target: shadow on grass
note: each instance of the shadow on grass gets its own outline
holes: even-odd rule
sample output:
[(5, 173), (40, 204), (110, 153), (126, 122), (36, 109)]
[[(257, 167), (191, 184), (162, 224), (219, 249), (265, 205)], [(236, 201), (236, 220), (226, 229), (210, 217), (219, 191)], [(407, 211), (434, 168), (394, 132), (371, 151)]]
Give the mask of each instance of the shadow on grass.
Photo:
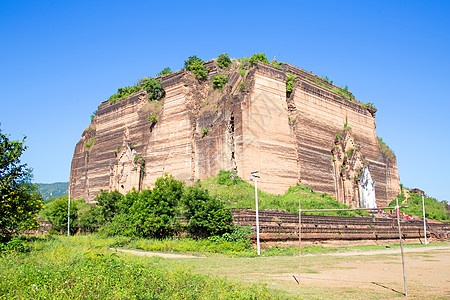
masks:
[(404, 293), (396, 290), (392, 288), (386, 286), (382, 284), (375, 282), (370, 282), (373, 284), (384, 288), (395, 292), (402, 295), (406, 295)]

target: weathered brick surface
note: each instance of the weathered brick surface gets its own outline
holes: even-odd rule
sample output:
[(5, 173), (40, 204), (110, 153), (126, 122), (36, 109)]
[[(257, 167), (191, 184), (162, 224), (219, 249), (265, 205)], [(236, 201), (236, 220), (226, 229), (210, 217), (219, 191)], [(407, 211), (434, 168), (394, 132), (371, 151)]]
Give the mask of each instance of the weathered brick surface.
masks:
[[(358, 155), (366, 159), (373, 178), (376, 182), (376, 195), (378, 204), (384, 205), (399, 193), (399, 177), (395, 158), (391, 159), (380, 151), (376, 138), (374, 114), (355, 101), (343, 100), (339, 95), (305, 80), (313, 75), (289, 65), (289, 72), (297, 75), (295, 88), (290, 98), (286, 98), (286, 71), (259, 62), (256, 67), (251, 68), (244, 78), (236, 72), (231, 72), (229, 84), (220, 92), (212, 89), (209, 82), (199, 83), (190, 72), (182, 71), (164, 77), (162, 84), (166, 91), (166, 98), (158, 104), (149, 103), (145, 92), (139, 92), (113, 104), (106, 101), (100, 104), (95, 118), (75, 148), (71, 173), (70, 184), (73, 196), (91, 202), (101, 189), (125, 192), (133, 187), (140, 189), (152, 186), (157, 177), (169, 173), (188, 183), (214, 175), (221, 169), (236, 170), (241, 178), (249, 180), (251, 171), (261, 171), (258, 185), (262, 190), (274, 193), (283, 193), (298, 182), (311, 187), (318, 192), (326, 192), (342, 202), (349, 201), (348, 197), (357, 197), (357, 192), (350, 195), (344, 192), (347, 183), (343, 183), (339, 170), (333, 163), (332, 152), (337, 134), (342, 133), (346, 117), (351, 128), (352, 137), (359, 146)], [(146, 119), (155, 112), (159, 116), (156, 123)], [(211, 73), (224, 72), (210, 62)], [(92, 147), (85, 145), (95, 137)], [(357, 185), (349, 187), (357, 191)]]

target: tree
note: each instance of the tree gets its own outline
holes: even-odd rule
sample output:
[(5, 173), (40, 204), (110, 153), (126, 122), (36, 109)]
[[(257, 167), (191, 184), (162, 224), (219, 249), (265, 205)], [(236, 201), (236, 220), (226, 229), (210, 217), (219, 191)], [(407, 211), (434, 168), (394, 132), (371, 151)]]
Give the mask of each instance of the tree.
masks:
[(206, 69), (204, 65), (204, 61), (194, 55), (194, 56), (189, 57), (187, 61), (185, 61), (185, 69), (189, 71), (192, 71), (196, 77), (198, 81), (206, 80), (208, 76)]
[(268, 64), (269, 62), (265, 54), (263, 53), (257, 53), (253, 54), (249, 61), (251, 65), (255, 65), (257, 62), (258, 61), (262, 61), (260, 62), (266, 63)]
[(37, 191), (37, 186), (31, 183), (32, 175), (31, 171), (26, 164), (21, 164), (20, 157), (27, 147), (24, 144), (25, 138), (21, 141), (11, 141), (8, 136), (2, 133), (0, 128), (0, 241), (7, 241), (15, 234), (23, 230), (28, 230), (39, 227), (36, 218), (37, 213), (42, 207), (41, 196)]
[[(68, 217), (67, 215), (68, 211), (68, 195), (64, 195), (57, 198), (54, 198), (54, 200), (47, 204), (43, 212), (46, 217), (52, 224), (52, 228), (62, 233), (67, 233)], [(70, 217), (70, 234), (76, 234), (78, 227), (78, 206), (75, 202), (71, 200), (70, 211), (69, 215)]]
[(165, 90), (161, 87), (161, 83), (159, 80), (152, 78), (145, 78), (143, 82), (143, 84), (142, 88), (147, 91), (147, 94), (150, 101), (157, 100), (159, 100), (165, 97)]
[(177, 207), (183, 192), (183, 183), (177, 180), (171, 175), (166, 174), (162, 177), (159, 177), (155, 183), (155, 187), (151, 190), (148, 189), (141, 192), (136, 200), (130, 209), (130, 214), (135, 222), (136, 228), (136, 234), (141, 237), (165, 238), (173, 236), (178, 225), (175, 218), (177, 214)]
[(220, 75), (222, 74), (216, 74), (218, 75), (214, 75), (213, 80), (213, 87), (216, 89), (222, 90), (222, 89), (228, 82), (228, 77), (226, 76)]
[(212, 236), (220, 236), (224, 234), (233, 232), (233, 226), (232, 224), (233, 220), (231, 211), (225, 208), (222, 202), (218, 199), (209, 195), (208, 191), (195, 186), (192, 186), (187, 188), (183, 195), (182, 201), (185, 207), (185, 216), (189, 222), (187, 227), (190, 235), (196, 238), (204, 238)]
[(223, 54), (220, 54), (217, 60), (217, 64), (220, 68), (224, 69), (228, 68), (231, 64), (232, 62), (227, 53)]
[(160, 76), (162, 77), (166, 75), (172, 74), (173, 73), (170, 68), (171, 67), (167, 67), (165, 68), (156, 75), (156, 77), (160, 77)]
[(124, 197), (121, 193), (116, 190), (111, 192), (107, 192), (101, 189), (101, 193), (95, 197), (99, 207), (100, 214), (105, 222), (110, 222), (114, 216), (116, 214), (120, 212), (120, 203)]

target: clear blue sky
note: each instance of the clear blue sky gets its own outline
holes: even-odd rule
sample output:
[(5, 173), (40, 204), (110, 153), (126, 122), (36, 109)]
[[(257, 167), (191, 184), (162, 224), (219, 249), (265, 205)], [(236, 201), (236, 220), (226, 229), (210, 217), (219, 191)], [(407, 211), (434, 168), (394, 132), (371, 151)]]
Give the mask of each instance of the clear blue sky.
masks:
[(450, 1), (214, 1), (181, 1), (154, 3), (150, 1), (16, 1), (0, 0), (0, 121), (2, 130), (16, 140), (26, 135), (28, 148), (22, 160), (34, 169), (35, 182), (48, 183), (68, 180), (74, 148), (97, 106), (120, 87), (134, 84), (138, 78), (153, 76), (168, 65), (172, 70), (179, 70), (188, 56), (195, 55), (207, 60), (226, 52), (232, 57), (245, 57), (257, 52), (265, 52), (269, 59), (276, 58), (333, 80), (338, 85), (347, 86), (361, 102), (373, 102), (378, 109), (376, 117), (377, 134), (396, 152), (401, 182), (409, 188), (418, 187), (440, 200), (450, 200), (450, 133)]

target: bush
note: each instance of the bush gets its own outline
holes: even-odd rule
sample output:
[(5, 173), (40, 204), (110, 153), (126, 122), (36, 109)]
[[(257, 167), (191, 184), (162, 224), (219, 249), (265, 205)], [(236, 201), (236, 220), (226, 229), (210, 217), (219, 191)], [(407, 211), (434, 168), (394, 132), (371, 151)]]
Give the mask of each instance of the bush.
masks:
[(31, 248), (27, 247), (21, 239), (17, 237), (15, 237), (6, 243), (0, 243), (0, 255), (3, 254), (12, 252), (23, 253), (28, 252)]
[(27, 164), (20, 164), (20, 157), (27, 147), (24, 145), (25, 139), (21, 141), (11, 141), (8, 136), (2, 133), (0, 128), (0, 242), (10, 240), (12, 236), (23, 230), (37, 228), (36, 216), (42, 207), (42, 198), (38, 190), (36, 185), (30, 183), (32, 176), (31, 169), (27, 168)]
[(217, 176), (217, 183), (221, 185), (225, 185), (227, 186), (234, 185), (241, 181), (243, 181), (237, 176), (235, 171), (230, 171), (220, 170)]
[(173, 73), (169, 67), (167, 67), (165, 68), (156, 75), (158, 77), (162, 77), (166, 75), (172, 74)]
[[(426, 218), (433, 219), (441, 221), (450, 221), (450, 212), (445, 208), (446, 202), (440, 202), (433, 198), (429, 197), (424, 197), (425, 203), (425, 214)], [(423, 217), (423, 213), (422, 198), (419, 194), (414, 193), (410, 193), (410, 196), (407, 201), (408, 208), (403, 208), (399, 211), (419, 217)], [(404, 201), (405, 197), (402, 191), (398, 198), (399, 206)], [(389, 206), (394, 206), (397, 204), (395, 199), (390, 202)]]
[(150, 115), (147, 119), (149, 121), (155, 123), (158, 121), (158, 116), (156, 112), (154, 112), (154, 113)]
[(161, 83), (160, 81), (150, 77), (151, 78), (144, 78), (138, 81), (136, 85), (131, 87), (119, 88), (116, 94), (114, 94), (108, 99), (111, 104), (119, 100), (121, 100), (139, 91), (143, 90), (147, 91), (147, 94), (150, 101), (159, 100), (165, 97), (165, 90), (161, 87)]
[(189, 222), (187, 226), (189, 234), (195, 238), (205, 238), (211, 236), (219, 236), (224, 234), (233, 232), (233, 228), (232, 224), (233, 218), (230, 210), (226, 209), (221, 201), (215, 198), (210, 196), (207, 190), (204, 190), (197, 186), (193, 186), (187, 188), (183, 195), (182, 201), (185, 207), (185, 215)]
[(287, 76), (286, 85), (286, 97), (288, 97), (289, 98), (293, 90), (294, 85), (296, 76), (294, 75), (289, 75)]
[(105, 222), (110, 222), (114, 216), (120, 212), (120, 202), (123, 200), (124, 196), (116, 190), (117, 191), (107, 192), (101, 189), (101, 193), (95, 197), (95, 201), (97, 201), (99, 208), (100, 214), (102, 218)]
[(185, 63), (185, 69), (189, 71), (192, 71), (196, 77), (198, 81), (206, 80), (208, 76), (207, 77), (207, 72), (205, 67), (204, 65), (204, 61), (194, 55), (194, 56), (189, 57), (189, 58)]
[(137, 236), (142, 237), (164, 238), (173, 236), (179, 226), (176, 221), (177, 209), (183, 190), (183, 183), (174, 179), (172, 175), (166, 175), (157, 179), (155, 183), (155, 187), (151, 190), (145, 190), (140, 193), (135, 195), (135, 200), (130, 209), (130, 213), (135, 223)]
[[(68, 217), (68, 197), (69, 196), (65, 195), (54, 199), (50, 202), (46, 204), (43, 212), (44, 216), (51, 222), (53, 229), (62, 233), (67, 233)], [(74, 202), (71, 201), (70, 210), (69, 217), (70, 215), (70, 233), (75, 234), (78, 228), (77, 224), (78, 214), (78, 205)]]
[(92, 233), (98, 231), (99, 225), (103, 223), (102, 216), (101, 217), (100, 207), (95, 205), (89, 205), (84, 202), (84, 200), (81, 200), (79, 205), (78, 212), (78, 220), (77, 225), (83, 233)]
[(220, 68), (224, 69), (228, 68), (231, 64), (232, 62), (227, 53), (223, 54), (220, 54), (217, 60), (217, 64)]
[(251, 65), (255, 65), (257, 62), (258, 61), (269, 64), (269, 62), (265, 54), (263, 53), (255, 53), (257, 54), (253, 54), (253, 55), (249, 60), (249, 61)]
[(224, 76), (219, 74), (218, 75), (214, 75), (213, 80), (213, 87), (216, 89), (222, 90), (222, 89), (228, 82), (228, 76)]
[(142, 84), (142, 89), (146, 91), (147, 91), (147, 95), (150, 101), (156, 101), (161, 99), (165, 97), (165, 90), (161, 87), (161, 83), (160, 81), (153, 78), (144, 78), (144, 80)]

